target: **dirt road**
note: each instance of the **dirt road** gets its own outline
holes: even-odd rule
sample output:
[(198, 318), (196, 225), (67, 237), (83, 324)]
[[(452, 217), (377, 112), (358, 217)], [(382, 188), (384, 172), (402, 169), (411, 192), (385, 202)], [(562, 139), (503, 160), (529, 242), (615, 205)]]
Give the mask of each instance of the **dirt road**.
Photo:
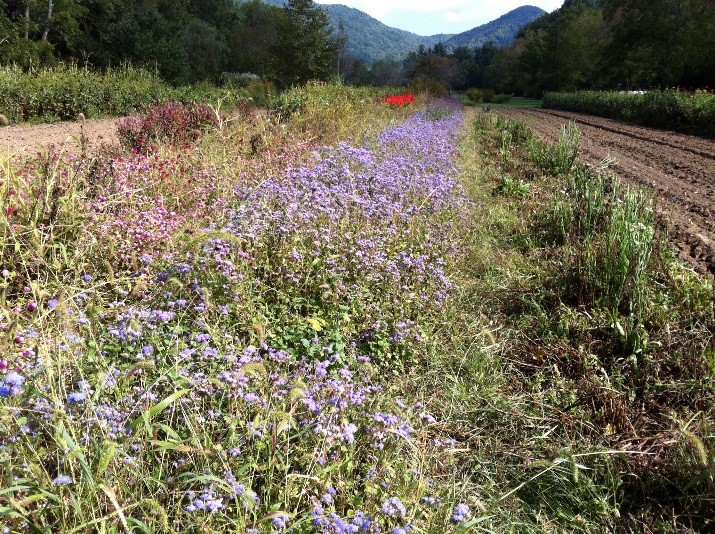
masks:
[(539, 138), (552, 141), (558, 138), (561, 126), (572, 120), (576, 121), (581, 131), (581, 159), (588, 163), (596, 163), (609, 156), (616, 160), (615, 172), (629, 183), (642, 185), (652, 190), (658, 199), (658, 216), (668, 228), (671, 242), (678, 255), (704, 274), (715, 276), (715, 141), (698, 137), (631, 125), (621, 122), (583, 114), (550, 110), (530, 110), (506, 109), (501, 111), (512, 118), (525, 121)]
[(43, 146), (55, 145), (58, 149), (64, 149), (75, 153), (79, 148), (78, 141), (83, 132), (89, 145), (93, 147), (97, 147), (103, 144), (118, 144), (118, 139), (116, 133), (116, 125), (117, 119), (100, 119), (81, 122), (64, 122), (52, 124), (28, 125), (23, 125), (0, 127), (0, 155), (20, 156), (33, 154), (42, 149)]

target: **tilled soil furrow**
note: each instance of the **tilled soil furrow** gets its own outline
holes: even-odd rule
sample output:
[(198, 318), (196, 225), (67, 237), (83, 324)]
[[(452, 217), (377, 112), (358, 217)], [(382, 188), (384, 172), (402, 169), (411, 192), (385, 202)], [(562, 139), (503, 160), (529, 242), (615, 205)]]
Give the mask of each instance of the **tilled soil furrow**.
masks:
[[(715, 150), (710, 150), (706, 140), (702, 143), (698, 143), (698, 146), (687, 146), (682, 144), (683, 141), (690, 141), (689, 137), (682, 134), (672, 133), (672, 137), (663, 136), (663, 131), (645, 127), (641, 127), (643, 131), (647, 132), (651, 135), (644, 135), (633, 127), (620, 128), (611, 126), (605, 119), (584, 114), (572, 113), (543, 109), (533, 110), (538, 113), (542, 113), (562, 118), (568, 121), (573, 120), (579, 124), (583, 124), (621, 135), (644, 141), (651, 143), (655, 143), (672, 148), (685, 151), (709, 159), (715, 160)], [(623, 123), (615, 123), (620, 125)]]
[(644, 186), (654, 194), (658, 201), (658, 218), (668, 229), (670, 241), (681, 258), (689, 262), (700, 272), (711, 276), (715, 275), (715, 170), (715, 140), (641, 127), (616, 121), (581, 114), (547, 110), (503, 110), (505, 114), (515, 119), (525, 121), (539, 138), (551, 141), (558, 139), (563, 125), (570, 120), (576, 121), (581, 131), (581, 158), (584, 163), (595, 164), (609, 157), (617, 162), (613, 170), (628, 183)]

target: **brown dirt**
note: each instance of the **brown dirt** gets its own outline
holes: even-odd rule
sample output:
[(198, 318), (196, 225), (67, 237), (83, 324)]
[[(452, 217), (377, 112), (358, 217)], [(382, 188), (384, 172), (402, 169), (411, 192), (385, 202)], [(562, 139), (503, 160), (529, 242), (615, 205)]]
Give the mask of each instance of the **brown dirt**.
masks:
[(87, 148), (97, 148), (103, 144), (118, 145), (118, 139), (116, 133), (116, 123), (118, 119), (99, 119), (80, 122), (64, 122), (52, 124), (28, 125), (21, 125), (0, 127), (0, 155), (9, 155), (13, 157), (21, 157), (34, 154), (46, 147), (52, 145), (59, 149), (74, 153), (80, 150), (79, 140), (83, 133), (87, 141)]
[(581, 130), (581, 159), (586, 163), (598, 163), (608, 156), (616, 160), (613, 170), (628, 183), (646, 187), (656, 195), (658, 216), (668, 229), (670, 241), (680, 258), (688, 262), (698, 271), (711, 277), (715, 275), (715, 140), (648, 128), (583, 114), (550, 110), (532, 110), (506, 109), (500, 111), (512, 118), (525, 121), (539, 138), (551, 141), (558, 139), (562, 125), (573, 119)]

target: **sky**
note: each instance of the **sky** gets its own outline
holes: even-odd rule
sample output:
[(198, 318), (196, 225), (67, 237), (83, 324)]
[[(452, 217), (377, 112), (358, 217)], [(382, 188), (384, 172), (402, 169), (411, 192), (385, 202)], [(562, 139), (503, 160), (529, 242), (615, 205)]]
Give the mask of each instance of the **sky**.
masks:
[(532, 5), (537, 6), (549, 12), (561, 7), (563, 0), (315, 0), (319, 3), (343, 4), (363, 11), (389, 26), (409, 31), (421, 35), (431, 35), (443, 33), (456, 34), (487, 23), (512, 10), (523, 5)]

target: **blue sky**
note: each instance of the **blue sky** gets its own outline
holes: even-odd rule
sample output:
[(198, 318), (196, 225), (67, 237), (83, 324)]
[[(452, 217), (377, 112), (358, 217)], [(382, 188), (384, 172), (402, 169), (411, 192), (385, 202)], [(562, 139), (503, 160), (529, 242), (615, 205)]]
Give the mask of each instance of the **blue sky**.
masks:
[(389, 26), (407, 30), (420, 35), (430, 35), (442, 33), (460, 33), (488, 22), (522, 5), (535, 5), (549, 12), (558, 8), (563, 4), (563, 0), (503, 0), (499, 1), (489, 0), (315, 0), (319, 3), (337, 3), (360, 9)]

